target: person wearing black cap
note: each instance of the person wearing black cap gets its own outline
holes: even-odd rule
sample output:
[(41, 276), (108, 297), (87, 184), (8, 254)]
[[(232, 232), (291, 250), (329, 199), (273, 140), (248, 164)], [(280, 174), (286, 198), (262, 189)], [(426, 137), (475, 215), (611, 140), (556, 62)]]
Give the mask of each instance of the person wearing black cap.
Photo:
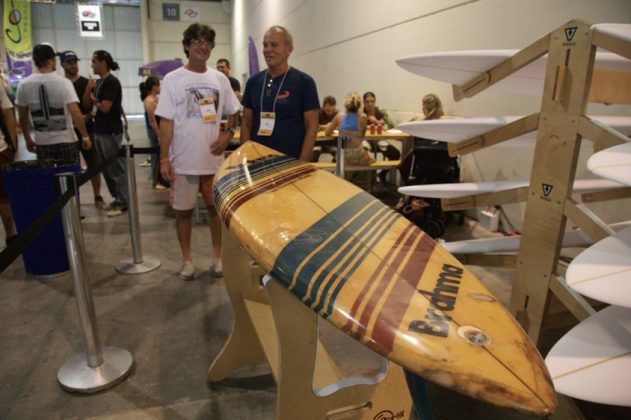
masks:
[[(70, 50), (59, 53), (60, 61), (65, 73), (65, 77), (72, 82), (79, 101), (79, 107), (83, 116), (87, 131), (93, 142), (93, 122), (90, 102), (82, 100), (87, 91), (88, 83), (88, 79), (80, 75), (78, 63), (79, 59), (75, 52)], [(101, 180), (100, 173), (91, 178), (91, 183), (94, 195), (95, 203), (96, 207), (102, 209), (106, 206), (100, 192), (101, 184)], [(95, 165), (95, 159), (94, 148), (87, 149), (79, 148), (89, 170)], [(82, 137), (79, 131), (75, 126), (75, 132), (78, 138)]]
[[(79, 130), (84, 148), (91, 148), (91, 141), (85, 126), (83, 117), (77, 103), (78, 99), (71, 82), (55, 72), (56, 68), (56, 53), (53, 47), (47, 43), (41, 43), (34, 46), (32, 54), (33, 61), (38, 70), (20, 82), (17, 89), (16, 102), (18, 108), (19, 120), (28, 149), (37, 154), (37, 158), (42, 160), (47, 159), (52, 161), (56, 165), (79, 165), (79, 149), (73, 129), (73, 123)], [(31, 135), (29, 124), (29, 113), (34, 125), (34, 139)]]

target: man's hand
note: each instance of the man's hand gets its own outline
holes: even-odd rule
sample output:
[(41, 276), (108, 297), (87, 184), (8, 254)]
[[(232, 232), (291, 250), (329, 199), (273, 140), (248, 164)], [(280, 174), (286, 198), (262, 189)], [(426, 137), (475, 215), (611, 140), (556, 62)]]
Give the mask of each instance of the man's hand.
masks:
[(175, 181), (175, 176), (171, 163), (168, 159), (169, 158), (164, 158), (160, 159), (160, 172), (163, 178), (171, 182)]
[(86, 88), (90, 91), (92, 91), (96, 86), (96, 80), (91, 77), (91, 75), (89, 75), (88, 83)]
[(232, 139), (233, 135), (230, 131), (221, 131), (216, 141), (211, 144), (210, 151), (212, 155), (219, 155), (223, 154)]
[(92, 143), (90, 138), (88, 137), (82, 139), (82, 147), (84, 150), (88, 150), (92, 148)]

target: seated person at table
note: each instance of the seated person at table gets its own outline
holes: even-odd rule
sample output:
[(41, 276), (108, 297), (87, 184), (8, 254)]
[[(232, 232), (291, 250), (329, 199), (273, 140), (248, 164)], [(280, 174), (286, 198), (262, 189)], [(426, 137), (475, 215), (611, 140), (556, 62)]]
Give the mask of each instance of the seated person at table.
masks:
[[(366, 113), (368, 120), (368, 124), (383, 124), (383, 129), (386, 130), (394, 127), (393, 123), (389, 117), (386, 111), (376, 106), (376, 95), (372, 92), (366, 92), (363, 96), (364, 112)], [(397, 148), (387, 142), (388, 141), (383, 140), (378, 143), (370, 142), (371, 152), (376, 156), (380, 151), (386, 160), (400, 160), (401, 155)], [(379, 178), (383, 184), (386, 180), (387, 171), (381, 171), (379, 174)]]
[(320, 129), (323, 130), (325, 129), (327, 124), (331, 122), (339, 112), (336, 106), (336, 99), (332, 96), (326, 96), (323, 100), (322, 107), (319, 112), (319, 121)]
[[(319, 130), (324, 130), (327, 124), (332, 121), (339, 111), (336, 107), (336, 99), (332, 96), (329, 95), (324, 98), (322, 105), (319, 111)], [(314, 150), (312, 157), (312, 162), (318, 162), (319, 158), (322, 153), (327, 153), (331, 155), (334, 162), (335, 159), (335, 151), (336, 141), (334, 138), (333, 140), (319, 141)]]
[(329, 136), (333, 135), (333, 130), (339, 130), (339, 136), (347, 137), (347, 141), (345, 149), (345, 163), (349, 165), (369, 165), (375, 161), (362, 145), (365, 130), (367, 123), (367, 116), (361, 110), (361, 100), (358, 93), (352, 92), (347, 95), (344, 101), (346, 112), (340, 112), (335, 117), (326, 127), (325, 131), (325, 135)]
[(411, 121), (440, 119), (444, 117), (444, 112), (442, 106), (441, 100), (437, 95), (433, 94), (428, 94), (423, 97), (422, 104), (422, 111), (424, 116), (425, 117), (421, 119), (417, 117), (413, 117)]
[(377, 124), (382, 123), (385, 130), (395, 127), (390, 119), (386, 111), (376, 106), (376, 95), (372, 92), (366, 92), (363, 97), (364, 112), (367, 116), (368, 121), (367, 124)]

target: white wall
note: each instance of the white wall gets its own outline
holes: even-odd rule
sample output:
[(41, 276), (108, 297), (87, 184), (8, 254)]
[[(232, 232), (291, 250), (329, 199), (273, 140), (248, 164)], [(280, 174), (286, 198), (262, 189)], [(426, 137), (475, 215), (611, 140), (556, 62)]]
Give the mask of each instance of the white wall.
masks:
[[(413, 115), (420, 113), (421, 98), (432, 91), (440, 96), (448, 114), (466, 116), (531, 114), (539, 109), (540, 97), (493, 92), (484, 92), (476, 97), (459, 102), (453, 100), (450, 85), (415, 76), (399, 68), (395, 63), (395, 58), (424, 52), (458, 50), (522, 48), (571, 19), (580, 18), (593, 23), (608, 22), (631, 23), (631, 0), (394, 0), (389, 2), (374, 0), (232, 0), (232, 28), (233, 74), (240, 75), (248, 71), (247, 36), (252, 36), (257, 46), (261, 67), (265, 66), (262, 54), (262, 36), (268, 27), (275, 24), (286, 26), (293, 33), (295, 49), (289, 63), (313, 76), (316, 81), (320, 98), (332, 93), (340, 102), (347, 92), (372, 90), (376, 93), (378, 104), (388, 110), (398, 122), (407, 120)], [(527, 149), (512, 149), (497, 147), (462, 158), (464, 180), (485, 180), (529, 178), (533, 154)], [(610, 205), (595, 205), (593, 209), (606, 213), (605, 218), (611, 222), (627, 218), (631, 207), (631, 200), (617, 202), (626, 207), (623, 213), (613, 210)], [(590, 105), (590, 114), (631, 115), (631, 107)], [(523, 215), (523, 205), (505, 206), (509, 216), (519, 225)], [(592, 149), (584, 146), (579, 165), (579, 176), (588, 176), (584, 162)]]
[(166, 0), (150, 1), (143, 0), (143, 9), (147, 14), (143, 16), (146, 20), (147, 61), (149, 62), (166, 59), (180, 58), (187, 61), (181, 44), (183, 31), (194, 21), (180, 21), (176, 22), (164, 21), (162, 15), (162, 3), (180, 3), (180, 19), (185, 5), (192, 5), (198, 9), (200, 13), (198, 18), (199, 23), (207, 24), (215, 30), (216, 34), (215, 46), (208, 64), (213, 68), (217, 58), (226, 58), (231, 59), (231, 27), (230, 9), (218, 2)]

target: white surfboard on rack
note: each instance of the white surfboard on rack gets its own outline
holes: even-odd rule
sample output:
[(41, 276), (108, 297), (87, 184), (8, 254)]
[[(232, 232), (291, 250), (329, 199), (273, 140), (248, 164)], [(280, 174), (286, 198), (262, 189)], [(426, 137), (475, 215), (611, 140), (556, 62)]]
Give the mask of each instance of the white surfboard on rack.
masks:
[[(517, 252), (519, 249), (521, 238), (520, 234), (515, 236), (497, 237), (465, 240), (440, 243), (443, 247), (453, 254), (469, 254), (492, 253), (510, 253)], [(565, 231), (562, 246), (565, 248), (578, 247), (586, 247), (595, 243), (586, 233), (579, 229)], [(631, 227), (631, 221), (618, 223), (609, 225), (610, 228), (617, 232), (627, 228)]]
[(610, 306), (591, 316), (572, 329), (555, 344), (548, 354), (545, 360), (557, 392), (575, 398), (605, 404), (625, 406), (631, 406), (631, 309), (617, 306)]
[[(493, 116), (489, 117), (455, 118), (421, 121), (403, 122), (396, 127), (404, 132), (417, 137), (457, 144), (476, 136), (484, 134), (492, 130), (497, 129), (522, 118), (521, 116)], [(631, 117), (621, 116), (593, 116), (591, 118), (627, 136), (631, 136)], [(497, 144), (497, 146), (526, 147), (535, 145), (537, 130)]]
[(596, 243), (579, 254), (570, 264), (566, 272), (566, 281), (569, 287), (582, 295), (615, 305), (631, 308), (631, 228), (627, 228)]
[[(401, 187), (397, 190), (400, 194), (419, 197), (430, 198), (457, 198), (483, 194), (524, 187), (529, 186), (529, 181), (496, 181), (492, 182), (475, 182), (434, 184), (416, 185)], [(605, 179), (584, 179), (582, 180), (574, 180), (573, 193), (585, 193), (626, 187), (626, 186), (617, 182)], [(547, 195), (543, 189), (545, 188), (542, 184), (542, 194)]]
[(603, 23), (601, 24), (596, 24), (592, 26), (595, 30), (603, 33), (609, 35), (613, 36), (627, 42), (631, 42), (631, 24), (611, 23)]
[(608, 148), (596, 153), (589, 158), (587, 162), (587, 168), (593, 173), (603, 177), (609, 179), (631, 186), (631, 142)]
[[(404, 69), (418, 75), (432, 79), (456, 85), (462, 85), (514, 55), (520, 50), (470, 50), (468, 51), (457, 51), (425, 53), (407, 56), (396, 60), (397, 64)], [(488, 88), (515, 93), (540, 95), (543, 91), (547, 60), (547, 55), (536, 60)], [(631, 61), (625, 58), (609, 52), (597, 52), (594, 69), (621, 72), (631, 72)], [(623, 33), (621, 29), (608, 29), (611, 31)], [(626, 29), (627, 25), (617, 25)]]

